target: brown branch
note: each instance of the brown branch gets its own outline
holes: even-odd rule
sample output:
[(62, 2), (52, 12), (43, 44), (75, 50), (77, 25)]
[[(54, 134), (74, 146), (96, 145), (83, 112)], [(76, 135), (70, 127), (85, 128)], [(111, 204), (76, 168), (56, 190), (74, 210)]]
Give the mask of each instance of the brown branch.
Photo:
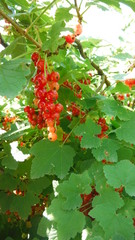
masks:
[(8, 45), (4, 40), (2, 37), (1, 32), (0, 34), (0, 43), (4, 48), (8, 47)]
[(107, 78), (107, 77), (103, 71), (97, 64), (90, 60), (86, 53), (84, 52), (81, 42), (77, 39), (75, 39), (75, 43), (77, 44), (77, 47), (81, 55), (84, 59), (89, 59), (90, 62), (94, 69), (96, 69), (98, 73), (98, 75), (100, 75), (102, 79), (101, 85), (99, 86), (98, 91), (100, 91), (103, 86), (104, 82), (108, 88), (110, 85), (111, 85)]
[(17, 32), (18, 32), (23, 36), (25, 37), (35, 45), (38, 46), (36, 47), (41, 49), (41, 45), (36, 41), (24, 30), (18, 25), (20, 24), (18, 24), (13, 20), (11, 20), (13, 19), (9, 17), (4, 11), (0, 10), (0, 15), (4, 17), (3, 18), (7, 20), (9, 22), (10, 22)]
[(78, 8), (77, 0), (74, 0), (74, 3), (77, 15), (79, 23), (81, 24), (82, 20), (82, 15), (81, 17), (79, 6)]

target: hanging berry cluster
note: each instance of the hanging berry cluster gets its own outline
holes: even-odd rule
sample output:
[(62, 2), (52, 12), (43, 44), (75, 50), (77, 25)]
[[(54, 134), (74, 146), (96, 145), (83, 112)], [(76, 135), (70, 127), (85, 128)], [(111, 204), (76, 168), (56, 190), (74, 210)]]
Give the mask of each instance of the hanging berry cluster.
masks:
[(106, 132), (108, 129), (108, 125), (107, 127), (105, 118), (99, 118), (98, 123), (99, 126), (100, 124), (101, 128), (101, 132), (102, 133), (98, 134), (98, 138), (108, 138), (108, 134), (107, 136), (104, 132)]
[[(63, 82), (62, 86), (68, 88), (74, 92), (74, 94), (76, 97), (81, 99), (82, 97), (82, 92), (81, 88), (78, 84), (74, 82), (72, 83), (67, 80), (64, 82)], [(77, 81), (80, 82), (80, 83), (85, 85), (89, 85), (91, 84), (91, 80), (90, 80), (92, 76), (92, 75), (91, 73), (87, 74), (89, 75), (87, 79), (81, 79)]]
[(45, 128), (47, 128), (48, 132), (48, 139), (54, 142), (57, 138), (56, 129), (56, 125), (59, 125), (60, 121), (59, 122), (60, 114), (63, 109), (63, 105), (59, 103), (56, 102), (58, 98), (58, 92), (59, 86), (58, 82), (60, 78), (60, 76), (58, 72), (54, 72), (48, 73), (47, 68), (47, 64), (45, 67), (45, 61), (40, 57), (38, 53), (36, 53), (36, 52), (32, 54), (31, 58), (37, 68), (37, 72), (33, 79), (32, 77), (32, 82), (34, 85), (34, 92), (35, 98), (33, 102), (34, 102), (34, 107), (26, 106), (23, 110), (27, 113), (28, 119), (32, 126), (36, 126), (40, 129)]
[(18, 117), (13, 116), (15, 117), (11, 117), (5, 116), (3, 120), (2, 118), (2, 122), (3, 128), (2, 129), (7, 131), (8, 130), (11, 128), (11, 124), (15, 122), (17, 118)]

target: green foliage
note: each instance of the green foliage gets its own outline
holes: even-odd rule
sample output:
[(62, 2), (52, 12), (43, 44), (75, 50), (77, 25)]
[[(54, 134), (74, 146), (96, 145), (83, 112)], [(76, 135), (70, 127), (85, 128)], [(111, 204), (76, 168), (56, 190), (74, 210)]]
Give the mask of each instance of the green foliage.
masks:
[(26, 65), (26, 60), (24, 59), (20, 59), (18, 60), (13, 60), (3, 63), (0, 67), (0, 92), (1, 96), (5, 96), (9, 98), (13, 98), (18, 95), (18, 94), (22, 89), (26, 83), (26, 76), (29, 72), (29, 70)]
[(96, 147), (96, 148), (100, 146), (100, 140), (96, 135), (100, 134), (101, 130), (101, 127), (99, 126), (90, 119), (88, 118), (84, 124), (82, 124), (75, 128), (74, 133), (78, 136), (83, 136), (81, 142), (81, 147), (84, 148), (92, 148)]
[(83, 193), (89, 194), (91, 191), (90, 180), (89, 176), (87, 172), (83, 172), (85, 173), (79, 174), (81, 175), (71, 174), (69, 180), (67, 181), (65, 181), (57, 187), (57, 190), (59, 194), (63, 197), (64, 201), (63, 205), (63, 209), (68, 210), (73, 210), (81, 205), (82, 200), (81, 199), (80, 194)]
[[(32, 163), (31, 174), (32, 179), (43, 177), (46, 174), (52, 175), (55, 174), (60, 178), (64, 178), (67, 174), (70, 168), (73, 164), (73, 157), (75, 156), (75, 152), (73, 148), (69, 146), (60, 146), (58, 142), (52, 143), (48, 141), (42, 140), (37, 143), (33, 145), (30, 152), (35, 156)], [(45, 152), (45, 156), (44, 154)]]
[(92, 152), (94, 156), (98, 161), (103, 161), (101, 160), (106, 159), (108, 161), (113, 162), (117, 162), (118, 158), (117, 153), (117, 151), (120, 147), (119, 143), (116, 141), (109, 139), (103, 139), (101, 144), (102, 145), (97, 148), (98, 149), (93, 149)]
[[(54, 0), (50, 1), (6, 0), (0, 0), (0, 24), (1, 28), (0, 41), (0, 164), (0, 240), (6, 240), (24, 239), (39, 240), (83, 240), (85, 234), (85, 240), (133, 240), (135, 232), (135, 107), (135, 82), (134, 73), (135, 63), (133, 38), (134, 40), (134, 15), (135, 7), (134, 0), (121, 0), (67, 1)], [(91, 27), (96, 29), (93, 21), (86, 27), (87, 18), (95, 8), (100, 8), (104, 15), (108, 16), (116, 11), (123, 14), (123, 18), (127, 20), (126, 24), (122, 23), (122, 35), (117, 37), (117, 44), (92, 36)], [(128, 5), (130, 16), (125, 18), (125, 9)], [(125, 6), (124, 11), (120, 11), (123, 3)]]
[(116, 130), (116, 134), (118, 139), (121, 140), (123, 140), (129, 143), (134, 144), (135, 144), (135, 137), (134, 139), (135, 130), (134, 125), (135, 121), (135, 117), (132, 118), (128, 121), (124, 123), (121, 124), (121, 127)]
[[(125, 239), (134, 239), (134, 235), (133, 234), (134, 230), (132, 224), (132, 219), (125, 218), (124, 216), (120, 214), (116, 214), (116, 210), (122, 207), (124, 204), (123, 200), (120, 197), (118, 193), (116, 193), (110, 189), (108, 189), (102, 193), (101, 196), (97, 196), (93, 201), (93, 209), (90, 214), (93, 217), (98, 221), (103, 228), (105, 232), (105, 239), (107, 239), (113, 236), (114, 237), (115, 236), (114, 231), (115, 228), (115, 233), (119, 234)], [(103, 217), (104, 214), (104, 219)]]
[[(57, 227), (58, 239), (62, 240), (63, 239), (69, 240), (70, 239), (75, 237), (77, 233), (81, 233), (82, 230), (85, 224), (85, 217), (77, 210), (72, 211), (67, 211), (63, 209), (62, 203), (61, 199), (54, 199), (52, 202), (51, 206), (48, 209), (48, 214), (52, 215), (49, 217), (55, 222), (57, 222)], [(66, 224), (66, 229), (65, 227)], [(61, 220), (62, 218), (62, 222)], [(70, 228), (70, 232), (69, 230)]]
[(107, 181), (112, 187), (119, 188), (120, 186), (124, 186), (125, 187), (125, 191), (131, 196), (135, 196), (135, 188), (134, 183), (135, 177), (134, 173), (135, 169), (135, 165), (130, 162), (131, 161), (126, 160), (122, 160), (114, 166), (105, 166), (104, 169), (105, 175), (107, 179)]

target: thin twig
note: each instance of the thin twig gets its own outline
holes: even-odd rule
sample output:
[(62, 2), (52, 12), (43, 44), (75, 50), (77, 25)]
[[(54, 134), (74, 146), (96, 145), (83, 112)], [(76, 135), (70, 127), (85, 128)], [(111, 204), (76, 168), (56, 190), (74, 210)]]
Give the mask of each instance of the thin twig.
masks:
[(105, 82), (105, 76), (103, 74), (101, 77), (102, 80), (99, 87), (96, 89), (96, 93), (100, 92), (100, 91), (102, 88)]
[(0, 15), (4, 17), (3, 18), (7, 20), (9, 22), (10, 22), (17, 32), (18, 32), (23, 36), (24, 36), (35, 45), (38, 46), (36, 47), (41, 49), (41, 45), (36, 41), (24, 30), (18, 25), (20, 24), (18, 24), (13, 20), (11, 20), (13, 19), (9, 17), (4, 11), (0, 10)]
[(97, 71), (99, 76), (100, 75), (102, 79), (101, 85), (99, 87), (99, 91), (100, 91), (104, 83), (105, 83), (108, 88), (110, 85), (111, 85), (107, 78), (107, 77), (103, 71), (97, 64), (90, 60), (86, 53), (84, 52), (81, 42), (77, 39), (76, 38), (75, 42), (77, 45), (77, 47), (81, 55), (84, 59), (89, 59), (90, 62), (94, 69), (95, 68)]
[(83, 0), (81, 0), (79, 7), (79, 11), (81, 8), (81, 7)]
[(4, 48), (8, 47), (8, 45), (4, 40), (2, 37), (1, 32), (0, 34), (0, 43)]
[(82, 19), (82, 15), (81, 17), (79, 6), (78, 8), (77, 0), (74, 0), (74, 3), (77, 15), (78, 19), (78, 21), (81, 25)]
[(82, 17), (84, 14), (91, 6), (88, 6), (81, 14)]
[(28, 32), (40, 18), (54, 3), (58, 0), (54, 0), (46, 7), (45, 8), (39, 15), (38, 17), (37, 15), (37, 17), (30, 25), (26, 30)]

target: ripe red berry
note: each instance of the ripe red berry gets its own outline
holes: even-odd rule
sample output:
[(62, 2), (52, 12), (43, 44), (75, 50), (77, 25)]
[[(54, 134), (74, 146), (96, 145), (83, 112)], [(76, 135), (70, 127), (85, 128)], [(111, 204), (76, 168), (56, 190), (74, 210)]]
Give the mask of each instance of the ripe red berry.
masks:
[(42, 72), (44, 72), (45, 67), (45, 63), (43, 59), (40, 59), (37, 63), (36, 65), (39, 71), (40, 70)]
[(30, 106), (26, 106), (24, 109), (24, 112), (29, 112), (30, 110)]
[(75, 35), (73, 34), (71, 35), (69, 35), (65, 36), (65, 38), (66, 42), (72, 44), (75, 40)]
[(39, 58), (39, 53), (38, 52), (34, 52), (31, 57), (31, 58), (33, 62), (37, 62)]
[(120, 95), (117, 95), (118, 100), (123, 101), (124, 99), (124, 95), (122, 94), (118, 94)]
[(58, 72), (52, 72), (49, 77), (50, 80), (54, 82), (58, 82), (60, 78), (60, 76)]
[(46, 121), (47, 126), (49, 127), (53, 127), (54, 125), (54, 120), (51, 118), (47, 118)]
[(59, 84), (57, 82), (53, 82), (49, 85), (51, 90), (55, 90), (58, 91), (59, 89)]
[(55, 106), (55, 111), (59, 113), (63, 111), (63, 105), (59, 103), (58, 102)]
[(53, 90), (49, 90), (51, 91), (48, 91), (46, 95), (47, 99), (54, 102), (55, 101), (58, 99), (58, 95), (57, 91)]

